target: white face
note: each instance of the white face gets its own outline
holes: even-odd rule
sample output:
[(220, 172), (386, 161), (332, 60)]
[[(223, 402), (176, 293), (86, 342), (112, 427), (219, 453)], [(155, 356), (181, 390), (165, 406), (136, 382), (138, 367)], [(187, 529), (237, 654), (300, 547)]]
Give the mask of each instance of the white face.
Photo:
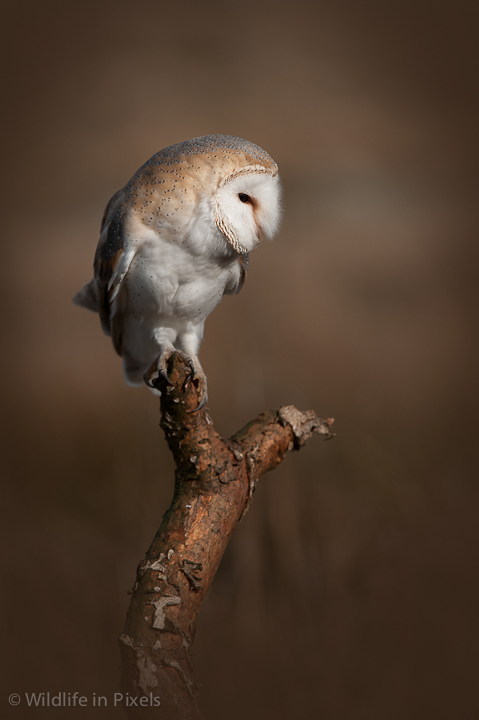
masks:
[(265, 238), (270, 239), (275, 233), (278, 227), (280, 218), (280, 188), (278, 175), (274, 176), (261, 166), (252, 166), (231, 175), (222, 182), (216, 195), (215, 212), (215, 222), (230, 243), (239, 253), (247, 253)]

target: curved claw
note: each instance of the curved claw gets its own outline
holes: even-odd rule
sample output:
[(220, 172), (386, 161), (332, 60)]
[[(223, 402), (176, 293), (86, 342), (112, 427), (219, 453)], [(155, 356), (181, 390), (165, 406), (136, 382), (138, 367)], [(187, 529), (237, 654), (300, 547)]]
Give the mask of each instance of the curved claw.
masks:
[(188, 356), (186, 354), (184, 358), (187, 363), (190, 369), (190, 372), (185, 379), (182, 388), (183, 392), (186, 388), (187, 384), (195, 378), (196, 373), (196, 369), (193, 360)]
[(208, 399), (206, 394), (205, 394), (196, 408), (187, 412), (190, 414), (192, 414), (197, 412), (204, 407)]
[(167, 385), (172, 386), (173, 384), (169, 378), (167, 372), (166, 365), (169, 355), (163, 354), (156, 359), (147, 369), (143, 374), (143, 378), (147, 386), (152, 389), (157, 389), (157, 381), (161, 378), (165, 381)]
[(208, 399), (207, 384), (206, 375), (205, 377), (204, 373), (201, 368), (196, 372), (194, 378), (197, 389), (198, 404), (196, 408), (187, 412), (191, 413), (195, 413), (202, 409), (205, 405)]
[(165, 369), (161, 369), (159, 372), (159, 377), (160, 375), (169, 386), (174, 386), (174, 384), (169, 378), (166, 370)]
[(145, 383), (148, 387), (152, 389), (156, 389), (155, 381), (158, 379), (158, 376), (154, 378), (147, 378), (146, 373), (143, 374), (143, 379)]
[(160, 377), (170, 386), (174, 385), (170, 380), (165, 370), (162, 369), (153, 375), (148, 377), (146, 372), (143, 377), (145, 382), (148, 387), (153, 389), (157, 389), (157, 382)]

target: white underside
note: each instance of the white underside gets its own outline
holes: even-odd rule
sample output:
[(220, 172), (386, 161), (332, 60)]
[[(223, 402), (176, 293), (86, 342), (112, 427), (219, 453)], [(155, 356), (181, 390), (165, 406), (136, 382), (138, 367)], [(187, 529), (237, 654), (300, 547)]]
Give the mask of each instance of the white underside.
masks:
[(203, 334), (205, 319), (221, 300), (226, 289), (234, 289), (240, 278), (239, 256), (233, 251), (215, 225), (207, 227), (199, 211), (193, 221), (189, 222), (180, 241), (167, 232), (158, 233), (133, 218), (129, 220), (124, 252), (135, 251), (111, 306), (113, 326), (120, 324), (115, 333), (120, 333), (125, 379), (129, 384), (137, 386), (143, 384), (143, 373), (161, 352), (175, 347), (196, 360)]

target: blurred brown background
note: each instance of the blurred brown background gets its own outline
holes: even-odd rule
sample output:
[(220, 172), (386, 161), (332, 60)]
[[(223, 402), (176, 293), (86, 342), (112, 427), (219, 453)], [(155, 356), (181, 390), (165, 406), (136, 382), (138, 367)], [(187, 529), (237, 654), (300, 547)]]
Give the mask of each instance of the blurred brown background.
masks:
[[(107, 200), (151, 154), (170, 144), (207, 133), (237, 134), (263, 146), (278, 162), (284, 185), (284, 220), (277, 240), (253, 252), (248, 282), (239, 297), (226, 298), (208, 320), (201, 356), (210, 383), (210, 411), (221, 434), (230, 435), (261, 411), (291, 403), (336, 418), (337, 440), (323, 444), (318, 438), (261, 481), (250, 512), (238, 528), (198, 622), (195, 663), (207, 720), (313, 718), (378, 720), (479, 718), (478, 614), (477, 355), (476, 331), (477, 241), (478, 5), (464, 0), (269, 2), (43, 2), (2, 3), (4, 91), (2, 253), (3, 418), (2, 563), (2, 717), (121, 718), (111, 699), (117, 689), (119, 657), (117, 645), (136, 568), (172, 496), (173, 464), (158, 426), (158, 403), (148, 392), (124, 386), (120, 363), (94, 315), (72, 306), (71, 295), (89, 279), (101, 216)], [(10, 692), (106, 694), (110, 707), (84, 710), (8, 708)]]

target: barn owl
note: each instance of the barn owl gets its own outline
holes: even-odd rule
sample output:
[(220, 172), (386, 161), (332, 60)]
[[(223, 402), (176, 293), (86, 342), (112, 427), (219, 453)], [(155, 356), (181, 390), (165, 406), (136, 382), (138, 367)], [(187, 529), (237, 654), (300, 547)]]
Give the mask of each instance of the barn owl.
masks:
[(154, 392), (160, 375), (168, 382), (167, 363), (173, 351), (179, 351), (187, 363), (198, 388), (198, 411), (207, 401), (207, 383), (198, 356), (205, 320), (225, 294), (238, 293), (246, 279), (249, 252), (265, 238), (271, 238), (277, 230), (280, 216), (278, 166), (262, 148), (241, 138), (222, 135), (210, 135), (189, 140), (169, 147), (153, 155), (109, 201), (103, 216), (100, 238), (94, 259), (94, 278), (74, 296), (74, 303), (99, 313), (104, 332), (112, 337), (114, 348), (122, 358), (125, 380), (129, 385), (140, 386), (145, 382)]

